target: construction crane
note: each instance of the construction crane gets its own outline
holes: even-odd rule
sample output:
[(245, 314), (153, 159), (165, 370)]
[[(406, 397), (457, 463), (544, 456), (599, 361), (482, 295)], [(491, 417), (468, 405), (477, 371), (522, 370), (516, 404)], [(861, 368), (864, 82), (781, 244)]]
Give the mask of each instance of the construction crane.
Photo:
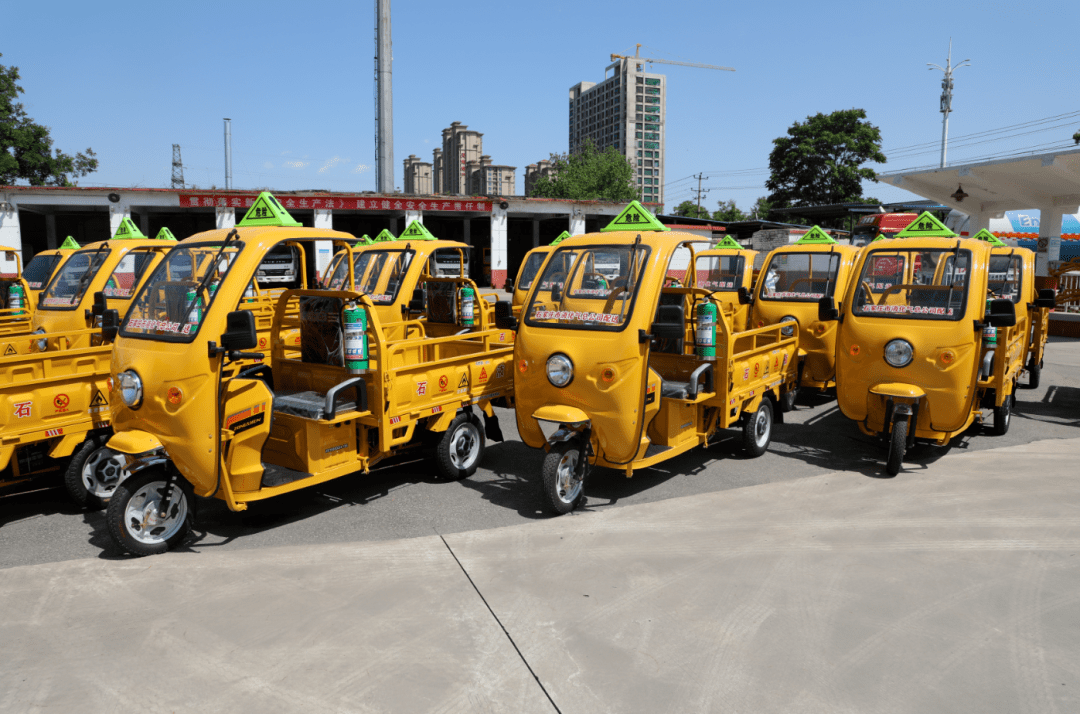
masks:
[(621, 59), (632, 60), (640, 62), (657, 63), (701, 68), (708, 69), (730, 71), (735, 72), (734, 68), (710, 65), (706, 64), (669, 60), (665, 59), (647, 58), (640, 57), (640, 53), (641, 43), (637, 43), (635, 54), (633, 56), (617, 54), (614, 53), (610, 55), (611, 60)]

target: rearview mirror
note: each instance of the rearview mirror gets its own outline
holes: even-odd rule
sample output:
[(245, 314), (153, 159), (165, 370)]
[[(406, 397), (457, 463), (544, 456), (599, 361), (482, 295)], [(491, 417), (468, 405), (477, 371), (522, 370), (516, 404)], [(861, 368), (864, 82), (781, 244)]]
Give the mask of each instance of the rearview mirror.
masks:
[(1042, 308), (1053, 309), (1056, 305), (1056, 293), (1054, 289), (1045, 288), (1038, 291), (1038, 295), (1033, 304), (1036, 308)]
[(656, 322), (651, 325), (651, 331), (654, 338), (663, 339), (681, 339), (685, 337), (685, 332), (683, 326), (677, 323)]
[(227, 315), (226, 330), (221, 336), (221, 348), (228, 351), (241, 351), (255, 348), (258, 343), (254, 313), (247, 310), (232, 311)]
[(818, 302), (818, 320), (822, 322), (833, 321), (839, 319), (839, 312), (835, 306), (833, 297), (829, 296), (823, 296)]
[(518, 325), (518, 320), (513, 314), (512, 304), (508, 301), (497, 301), (495, 304), (495, 324), (497, 328), (515, 330)]
[(1016, 324), (1015, 306), (1011, 300), (1005, 299), (995, 299), (990, 301), (989, 310), (987, 317), (987, 322), (990, 326), (999, 327), (1010, 327)]
[(556, 283), (552, 285), (550, 293), (551, 300), (558, 302), (562, 300), (562, 283)]
[(507, 278), (504, 284), (504, 288), (506, 293), (513, 293), (515, 289), (513, 279)]
[(749, 291), (746, 287), (740, 286), (737, 292), (738, 298), (738, 302), (743, 305), (750, 304), (752, 301)]
[[(103, 342), (113, 342), (118, 333), (120, 322), (119, 313), (117, 309), (105, 309), (102, 314), (102, 322), (101, 331)], [(101, 296), (101, 293), (96, 294)]]

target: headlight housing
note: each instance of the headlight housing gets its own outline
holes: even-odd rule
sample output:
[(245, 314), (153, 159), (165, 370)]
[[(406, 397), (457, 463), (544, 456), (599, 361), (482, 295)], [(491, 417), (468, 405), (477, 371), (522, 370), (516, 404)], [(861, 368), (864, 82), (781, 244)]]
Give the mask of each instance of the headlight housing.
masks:
[(143, 398), (143, 387), (141, 379), (134, 370), (127, 370), (117, 374), (117, 385), (120, 391), (122, 400), (126, 406), (134, 410), (140, 408)]
[(546, 371), (547, 377), (552, 384), (557, 387), (565, 387), (573, 380), (573, 364), (569, 357), (561, 353), (557, 353), (548, 358), (546, 365)]
[(901, 368), (907, 366), (913, 360), (914, 352), (912, 345), (904, 339), (895, 339), (890, 341), (885, 345), (884, 354), (884, 358), (887, 363), (894, 367)]
[[(46, 352), (48, 349), (48, 338), (44, 338), (37, 340), (36, 347), (38, 352)], [(46, 330), (41, 326), (33, 331), (33, 334), (46, 334)]]
[[(781, 331), (782, 336), (787, 337), (793, 336), (795, 332), (794, 326), (782, 326), (780, 331)], [(798, 326), (798, 321), (793, 315), (787, 315), (781, 318), (780, 323), (790, 322)]]

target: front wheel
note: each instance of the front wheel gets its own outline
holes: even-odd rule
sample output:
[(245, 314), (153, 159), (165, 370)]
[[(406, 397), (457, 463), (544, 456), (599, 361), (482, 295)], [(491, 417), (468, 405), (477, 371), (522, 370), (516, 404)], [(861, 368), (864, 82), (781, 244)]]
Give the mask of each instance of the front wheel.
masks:
[(1041, 372), (1042, 366), (1041, 362), (1036, 362), (1033, 357), (1029, 362), (1028, 367), (1028, 375), (1027, 388), (1032, 389), (1038, 388), (1041, 380)]
[(193, 496), (190, 485), (187, 481), (177, 476), (167, 503), (162, 507), (168, 484), (168, 477), (158, 469), (150, 469), (122, 482), (115, 490), (109, 504), (106, 517), (110, 534), (120, 547), (134, 555), (143, 556), (163, 553), (177, 546), (190, 532), (193, 516)]
[(791, 391), (785, 392), (780, 396), (779, 403), (779, 408), (782, 413), (787, 413), (795, 410), (796, 403), (798, 396), (798, 387), (794, 387)]
[(894, 476), (898, 474), (902, 466), (903, 459), (906, 452), (909, 422), (905, 419), (893, 423), (890, 437), (889, 450), (886, 466), (886, 471), (889, 475)]
[(993, 412), (993, 421), (992, 434), (999, 436), (1005, 435), (1008, 432), (1011, 421), (1012, 406), (1015, 399), (1015, 395), (1011, 394), (1003, 400), (1003, 404), (999, 407), (994, 407)]
[(458, 480), (468, 477), (475, 472), (484, 452), (485, 444), (485, 437), (477, 421), (470, 412), (462, 412), (456, 416), (442, 436), (436, 448), (437, 462), (440, 473), (447, 480)]
[(65, 485), (69, 494), (76, 503), (89, 510), (99, 510), (104, 507), (104, 502), (110, 498), (118, 484), (126, 477), (126, 462), (121, 455), (103, 445), (103, 439), (88, 438), (75, 452), (65, 474)]
[(581, 477), (578, 476), (578, 467), (581, 460), (586, 458), (582, 452), (582, 448), (574, 441), (555, 444), (545, 456), (542, 467), (542, 488), (541, 501), (544, 509), (559, 515), (568, 513), (584, 502), (584, 475), (588, 467), (587, 463), (582, 464)]
[(753, 457), (758, 457), (765, 453), (771, 441), (771, 435), (773, 423), (773, 412), (770, 400), (762, 397), (759, 407), (756, 412), (743, 420), (743, 448), (747, 454)]

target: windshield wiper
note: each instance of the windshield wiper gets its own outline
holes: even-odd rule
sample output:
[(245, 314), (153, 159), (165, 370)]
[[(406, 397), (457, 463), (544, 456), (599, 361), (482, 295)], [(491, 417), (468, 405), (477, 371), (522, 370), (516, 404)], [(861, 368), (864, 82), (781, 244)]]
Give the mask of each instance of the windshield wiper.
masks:
[(100, 247), (89, 257), (88, 266), (79, 280), (71, 299), (71, 304), (75, 304), (81, 297), (91, 276), (97, 256), (105, 249), (109, 247), (107, 241), (104, 241)]
[(196, 287), (194, 297), (188, 304), (186, 308), (181, 314), (185, 320), (189, 316), (196, 303), (201, 297), (202, 292), (205, 288), (211, 276), (216, 270), (220, 257), (226, 248), (233, 239), (238, 237), (238, 231), (234, 228), (229, 233), (212, 260), (209, 268), (205, 275)]
[(621, 309), (619, 315), (621, 325), (625, 313), (627, 297), (633, 295), (636, 290), (636, 285), (635, 278), (638, 271), (637, 265), (640, 248), (641, 238), (640, 232), (636, 238), (632, 250), (630, 272), (627, 283), (627, 288), (624, 292)]

